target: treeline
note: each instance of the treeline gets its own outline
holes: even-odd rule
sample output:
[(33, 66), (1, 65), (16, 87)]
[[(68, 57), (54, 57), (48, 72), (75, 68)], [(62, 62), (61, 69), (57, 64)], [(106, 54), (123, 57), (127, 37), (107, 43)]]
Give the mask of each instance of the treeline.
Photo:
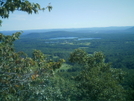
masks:
[[(49, 55), (58, 56), (59, 58), (63, 58), (67, 60), (69, 56), (70, 52), (72, 52), (74, 49), (81, 48), (85, 50), (89, 53), (93, 53), (95, 51), (102, 51), (106, 56), (106, 61), (108, 62), (112, 62), (115, 68), (123, 68), (121, 67), (128, 68), (134, 68), (134, 64), (133, 60), (134, 56), (134, 38), (133, 40), (134, 34), (132, 33), (125, 33), (121, 32), (123, 33), (100, 33), (96, 34), (88, 33), (82, 34), (84, 33), (78, 33), (78, 36), (82, 38), (100, 38), (102, 39), (84, 40), (71, 39), (53, 40), (45, 39), (45, 36), (44, 33), (40, 33), (40, 35), (39, 36), (43, 36), (44, 38), (38, 37), (38, 36), (39, 33), (33, 34), (33, 36), (36, 35), (36, 38), (31, 38), (31, 33), (29, 38), (27, 35), (26, 36), (19, 40), (15, 42), (15, 49), (18, 51), (22, 51), (26, 52), (29, 56), (31, 56), (31, 52), (35, 49), (39, 49), (40, 50), (44, 53)], [(59, 35), (51, 34), (56, 36), (54, 36), (55, 37), (64, 36), (64, 32), (57, 34)], [(52, 36), (50, 34), (49, 38), (52, 38)], [(70, 34), (68, 34), (68, 37), (70, 37)], [(65, 32), (65, 36), (67, 33), (68, 32)], [(76, 33), (73, 34), (76, 35)], [(48, 35), (47, 33), (46, 37)]]
[(65, 59), (61, 59), (56, 61), (47, 58), (47, 56), (38, 50), (34, 50), (31, 57), (27, 56), (24, 52), (17, 52), (14, 50), (13, 43), (15, 40), (19, 38), (20, 32), (14, 34), (11, 36), (7, 36), (0, 34), (0, 61), (0, 87), (1, 85), (0, 94), (0, 100), (3, 101), (25, 101), (23, 100), (30, 101), (86, 101), (133, 101), (134, 88), (134, 83), (133, 79), (133, 75), (128, 75), (129, 71), (124, 71), (120, 69), (114, 68), (110, 65), (112, 64), (107, 62), (106, 63), (104, 54), (101, 52), (94, 52), (90, 54), (81, 49), (77, 49), (71, 52), (68, 60), (70, 64), (65, 63)]

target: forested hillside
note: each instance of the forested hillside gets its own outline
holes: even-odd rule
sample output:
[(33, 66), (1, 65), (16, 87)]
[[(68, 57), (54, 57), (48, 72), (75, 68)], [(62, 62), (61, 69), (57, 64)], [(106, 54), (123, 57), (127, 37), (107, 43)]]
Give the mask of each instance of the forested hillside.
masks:
[(113, 67), (118, 68), (125, 68), (134, 69), (134, 60), (133, 62), (134, 54), (134, 31), (130, 30), (134, 27), (124, 30), (116, 31), (107, 30), (96, 33), (97, 30), (93, 32), (84, 33), (85, 32), (83, 29), (83, 33), (79, 33), (78, 33), (76, 29), (76, 32), (64, 31), (57, 31), (37, 33), (31, 33), (26, 35), (22, 35), (20, 40), (16, 41), (15, 43), (15, 47), (17, 51), (22, 51), (26, 52), (30, 57), (32, 55), (30, 54), (34, 49), (38, 49), (42, 51), (43, 53), (59, 58), (63, 58), (67, 60), (69, 56), (70, 52), (71, 52), (75, 49), (80, 48), (85, 50), (89, 53), (93, 53), (95, 51), (99, 51), (103, 52), (106, 56), (106, 60), (107, 62), (111, 62), (113, 63)]
[(22, 52), (15, 52), (12, 43), (16, 38), (17, 40), (20, 33), (16, 33), (11, 36), (5, 36), (1, 34), (1, 87), (2, 85), (1, 94), (1, 100), (14, 100), (16, 99), (20, 101), (21, 100), (29, 100), (31, 101), (36, 99), (39, 100), (58, 100), (56, 101), (65, 100), (75, 100), (73, 101), (80, 100), (102, 100), (106, 101), (107, 99), (111, 100), (115, 100), (117, 99), (121, 101), (125, 101), (126, 97), (125, 97), (127, 90), (128, 89), (125, 90), (122, 85), (125, 73), (121, 69), (117, 69), (111, 68), (111, 64), (107, 63), (105, 63), (105, 59), (103, 53), (99, 52), (94, 52), (93, 54), (89, 54), (84, 51), (80, 49), (78, 49), (71, 53), (70, 56), (69, 61), (73, 63), (77, 63), (77, 65), (73, 64), (72, 63), (72, 67), (68, 65), (66, 65), (66, 69), (68, 66), (71, 68), (65, 70), (64, 69), (65, 67), (60, 68), (65, 60), (63, 59), (58, 60), (60, 61), (55, 62), (46, 58), (46, 56), (40, 51), (36, 50), (33, 52), (33, 56), (31, 58), (26, 55)]
[[(124, 29), (116, 30), (100, 30), (100, 27), (98, 31), (97, 29), (91, 31), (86, 29), (76, 30), (57, 30), (44, 32), (40, 32), (28, 33), (24, 35), (22, 33), (24, 32), (17, 32), (10, 34), (4, 34), (0, 32), (0, 101), (133, 101), (134, 99), (134, 48), (134, 35), (133, 28)], [(48, 6), (42, 9), (38, 3), (32, 3), (26, 0), (0, 0), (0, 17), (4, 18), (8, 18), (11, 12), (18, 10), (26, 12), (29, 14), (36, 13), (41, 10), (41, 11), (47, 9), (51, 12), (52, 6), (48, 5)], [(3, 23), (0, 19), (0, 25)]]
[[(98, 99), (102, 100), (107, 101), (107, 99), (115, 99), (110, 97), (110, 98), (101, 97), (97, 94), (101, 94), (102, 92), (96, 94), (94, 91), (93, 95), (97, 95), (92, 97), (90, 96), (92, 92), (86, 91), (90, 88), (82, 88), (85, 87), (93, 85), (87, 80), (92, 78), (93, 82), (97, 82), (96, 84), (100, 87), (99, 83), (102, 82), (102, 85), (106, 84), (107, 81), (95, 81), (93, 80), (98, 80), (101, 78), (98, 78), (100, 74), (99, 72), (102, 72), (98, 67), (99, 71), (95, 69), (97, 65), (101, 67), (100, 68), (105, 68), (109, 69), (116, 72), (119, 77), (122, 81), (119, 83), (125, 88), (121, 92), (126, 95), (119, 95), (121, 96), (120, 101), (127, 99), (133, 99), (133, 80), (134, 59), (133, 61), (134, 55), (134, 35), (133, 31), (127, 31), (119, 31), (112, 33), (109, 31), (98, 33), (81, 33), (62, 31), (56, 31), (41, 33), (31, 33), (27, 35), (22, 36), (20, 40), (15, 41), (15, 47), (16, 51), (23, 51), (28, 54), (28, 56), (32, 57), (31, 51), (32, 53), (34, 49), (42, 50), (41, 51), (48, 57), (45, 59), (57, 61), (60, 59), (62, 59), (66, 60), (66, 62), (62, 64), (60, 68), (56, 70), (56, 74), (55, 75), (57, 79), (57, 76), (63, 79), (68, 81), (69, 84), (75, 85), (76, 88), (67, 88), (71, 90), (75, 89), (74, 93), (77, 95), (73, 95), (72, 92), (67, 91), (70, 95), (67, 96), (73, 96), (73, 99), (72, 97), (67, 98), (75, 101), (79, 99), (84, 100), (84, 101), (88, 99), (94, 100), (96, 101)], [(104, 71), (103, 72), (102, 74), (103, 76), (110, 75), (112, 74), (105, 74), (108, 72)], [(99, 61), (100, 61), (104, 62), (105, 66), (104, 67), (100, 65)], [(77, 79), (82, 87), (78, 88), (77, 87)], [(82, 81), (85, 79), (89, 83), (88, 85), (82, 84), (86, 81)], [(87, 67), (94, 67), (93, 70), (87, 70), (89, 68)], [(94, 60), (96, 55), (98, 59), (100, 58), (101, 60)], [(106, 80), (109, 80), (111, 79), (109, 78), (101, 77)], [(94, 85), (93, 89), (97, 89), (98, 92), (99, 90)], [(85, 55), (89, 53), (91, 57), (85, 57), (89, 55)], [(91, 73), (84, 74), (87, 72), (85, 71), (89, 71)], [(110, 85), (111, 83), (115, 81), (109, 81)], [(75, 64), (70, 62), (78, 62)], [(92, 76), (90, 75), (88, 74), (94, 74)], [(108, 85), (108, 88), (112, 86)], [(79, 91), (79, 93), (77, 94), (75, 93)], [(91, 78), (84, 78), (86, 77), (90, 77)], [(107, 91), (111, 93), (113, 92), (109, 91)], [(127, 96), (128, 97), (123, 98), (125, 96)], [(96, 76), (92, 77), (94, 75)], [(77, 50), (74, 49), (79, 49)], [(71, 57), (70, 55), (71, 52)], [(97, 64), (95, 65), (92, 64)], [(98, 73), (96, 74), (93, 73)], [(88, 95), (85, 94), (90, 94)]]

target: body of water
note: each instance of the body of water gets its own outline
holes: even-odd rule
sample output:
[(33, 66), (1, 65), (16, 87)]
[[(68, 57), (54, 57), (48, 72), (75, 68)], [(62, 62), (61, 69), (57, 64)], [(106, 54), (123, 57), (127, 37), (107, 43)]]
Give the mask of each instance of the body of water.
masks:
[(57, 37), (55, 38), (50, 38), (50, 40), (54, 40), (63, 39), (74, 39), (79, 37)]
[(78, 40), (89, 40), (98, 39), (102, 39), (100, 38), (78, 38)]
[(54, 40), (65, 39), (71, 39), (84, 40), (89, 40), (98, 39), (102, 39), (100, 38), (84, 38), (72, 37), (57, 37), (55, 38), (50, 38), (50, 40)]

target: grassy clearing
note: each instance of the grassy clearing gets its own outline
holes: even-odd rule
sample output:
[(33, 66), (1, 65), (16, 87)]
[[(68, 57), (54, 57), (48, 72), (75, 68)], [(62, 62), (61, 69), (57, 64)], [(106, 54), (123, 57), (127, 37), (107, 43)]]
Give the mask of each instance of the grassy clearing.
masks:
[(64, 65), (63, 63), (59, 70), (64, 70), (65, 71), (71, 68), (72, 68), (72, 66), (68, 64), (64, 63)]

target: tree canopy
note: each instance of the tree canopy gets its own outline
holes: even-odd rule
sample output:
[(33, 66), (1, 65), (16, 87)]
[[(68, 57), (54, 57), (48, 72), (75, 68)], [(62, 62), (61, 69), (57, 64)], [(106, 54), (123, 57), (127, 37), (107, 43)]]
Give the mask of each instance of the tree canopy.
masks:
[(70, 57), (70, 61), (76, 63), (81, 64), (81, 65), (83, 68), (81, 72), (75, 77), (74, 78), (77, 83), (76, 86), (77, 87), (79, 92), (81, 92), (79, 96), (79, 99), (87, 101), (107, 101), (126, 101), (125, 96), (125, 91), (122, 86), (121, 83), (122, 82), (124, 78), (125, 72), (122, 71), (122, 70), (114, 68), (111, 68), (111, 64), (109, 63), (105, 63), (105, 57), (103, 53), (101, 52), (94, 52), (94, 54), (89, 54), (84, 51), (80, 49), (78, 49), (71, 53)]
[[(45, 11), (43, 10), (48, 9), (50, 12), (52, 10), (52, 6), (50, 4), (46, 7), (43, 7), (43, 8), (37, 3), (32, 3), (27, 0), (0, 0), (0, 16), (3, 18), (8, 18), (10, 14), (11, 13), (12, 13), (17, 10), (19, 11), (23, 11), (28, 13), (29, 14), (35, 13), (36, 14), (40, 11)], [(2, 22), (0, 19), (0, 26)]]

